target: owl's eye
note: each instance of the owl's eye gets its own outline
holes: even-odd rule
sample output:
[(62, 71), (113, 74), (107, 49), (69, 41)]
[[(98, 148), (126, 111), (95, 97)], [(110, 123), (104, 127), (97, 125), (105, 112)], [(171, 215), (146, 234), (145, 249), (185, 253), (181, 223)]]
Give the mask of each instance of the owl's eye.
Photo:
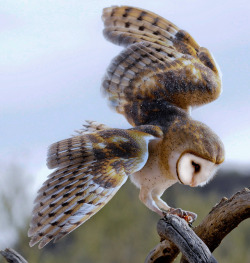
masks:
[(191, 163), (194, 168), (195, 173), (198, 173), (199, 172), (201, 168), (200, 164), (198, 164), (193, 161)]

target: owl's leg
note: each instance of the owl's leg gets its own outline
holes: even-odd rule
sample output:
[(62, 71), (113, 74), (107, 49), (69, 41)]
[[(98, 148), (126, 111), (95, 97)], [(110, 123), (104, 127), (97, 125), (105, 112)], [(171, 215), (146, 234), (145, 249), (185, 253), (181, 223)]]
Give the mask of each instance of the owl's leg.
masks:
[(150, 191), (147, 191), (149, 190), (145, 188), (141, 188), (140, 191), (139, 197), (142, 202), (151, 210), (155, 212), (161, 216), (164, 216), (164, 214), (162, 210), (158, 207), (156, 203), (152, 197), (152, 195)]
[(170, 206), (168, 206), (166, 202), (161, 199), (159, 195), (155, 195), (154, 197), (153, 195), (153, 198), (158, 207), (164, 211), (168, 212), (170, 210)]
[(152, 194), (153, 199), (158, 207), (164, 211), (162, 211), (163, 213), (165, 212), (173, 214), (178, 216), (184, 219), (189, 223), (193, 223), (196, 220), (197, 216), (196, 214), (192, 212), (186, 211), (180, 208), (175, 208), (177, 209), (168, 206), (166, 202), (163, 201), (160, 197), (161, 195), (153, 193)]

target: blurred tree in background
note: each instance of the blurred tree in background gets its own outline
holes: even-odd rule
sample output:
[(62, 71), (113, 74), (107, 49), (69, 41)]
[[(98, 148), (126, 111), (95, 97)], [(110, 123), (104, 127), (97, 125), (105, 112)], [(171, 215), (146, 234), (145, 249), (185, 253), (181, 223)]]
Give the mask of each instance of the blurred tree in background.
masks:
[[(27, 259), (30, 263), (36, 262), (57, 263), (72, 262), (76, 263), (80, 262), (97, 263), (118, 262), (122, 263), (129, 262), (143, 262), (151, 249), (160, 241), (156, 231), (156, 226), (159, 216), (152, 212), (141, 203), (138, 197), (139, 191), (130, 182), (126, 183), (110, 202), (99, 212), (83, 225), (55, 244), (50, 244), (41, 250), (36, 247), (30, 248), (28, 244), (29, 240), (27, 236), (28, 224), (32, 201), (29, 192), (31, 179), (31, 175), (26, 175), (24, 170), (20, 167), (13, 165), (6, 171), (7, 179), (1, 186), (0, 199), (1, 214), (0, 223), (1, 234), (6, 228), (11, 236), (16, 240), (14, 248)], [(249, 186), (249, 176), (242, 176), (233, 172), (222, 172), (221, 170), (212, 182), (202, 188), (192, 188), (180, 185), (175, 185), (166, 191), (163, 197), (171, 206), (181, 208), (192, 211), (198, 214), (198, 218), (194, 225), (198, 224), (217, 202), (224, 196), (229, 197), (237, 191)], [(221, 263), (250, 262), (250, 220), (246, 220), (237, 228), (225, 238), (220, 246), (214, 253), (215, 258)], [(0, 258), (0, 262), (4, 262), (3, 258)]]
[(0, 171), (0, 233), (0, 244), (2, 245), (12, 243), (19, 238), (19, 232), (26, 227), (26, 223), (29, 219), (32, 206), (31, 198), (33, 198), (30, 189), (33, 184), (32, 176), (25, 171), (20, 165), (16, 164), (10, 164), (6, 166), (2, 163), (0, 163), (1, 170)]

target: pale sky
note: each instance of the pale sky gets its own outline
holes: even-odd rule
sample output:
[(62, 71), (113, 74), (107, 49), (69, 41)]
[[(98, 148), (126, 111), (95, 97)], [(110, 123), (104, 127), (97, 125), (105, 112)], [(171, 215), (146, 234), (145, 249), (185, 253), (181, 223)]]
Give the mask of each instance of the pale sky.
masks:
[(95, 120), (113, 127), (127, 128), (131, 127), (122, 116), (110, 110), (105, 99), (100, 92), (101, 81), (106, 69), (112, 59), (123, 49), (106, 41), (102, 35), (103, 26), (101, 19), (102, 8), (113, 5), (134, 5), (155, 12), (173, 22), (181, 28), (189, 32), (201, 46), (207, 47), (213, 54), (222, 71), (223, 77), (223, 93), (217, 101), (193, 111), (192, 116), (210, 126), (221, 138), (225, 145), (227, 161), (245, 165), (250, 164), (250, 78), (249, 69), (250, 53), (249, 49), (250, 45), (250, 2), (246, 0), (233, 1), (229, 0), (191, 1), (158, 0), (152, 1), (141, 0), (133, 1), (114, 1), (108, 0), (76, 1), (56, 0), (52, 1), (0, 0), (0, 132), (0, 163), (6, 165), (10, 162), (16, 162), (22, 165), (36, 176), (45, 176), (48, 172), (46, 166), (46, 155), (47, 147), (54, 142), (69, 137), (75, 129), (79, 129), (85, 120)]

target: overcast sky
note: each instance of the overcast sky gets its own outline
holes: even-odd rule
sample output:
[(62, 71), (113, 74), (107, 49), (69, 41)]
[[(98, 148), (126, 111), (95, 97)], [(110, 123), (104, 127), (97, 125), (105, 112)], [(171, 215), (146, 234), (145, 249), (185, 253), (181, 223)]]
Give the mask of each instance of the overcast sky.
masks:
[[(107, 102), (101, 95), (100, 86), (102, 78), (111, 59), (119, 53), (122, 48), (106, 41), (102, 35), (103, 26), (101, 19), (102, 8), (113, 5), (134, 5), (135, 1), (107, 1), (103, 0), (95, 1), (56, 1), (0, 0), (0, 146), (0, 162), (6, 165), (10, 162), (18, 162), (37, 176), (43, 176), (47, 174), (46, 165), (46, 155), (47, 147), (54, 142), (69, 137), (75, 129), (79, 129), (85, 120), (95, 120), (113, 127), (130, 128), (124, 117), (108, 109)], [(250, 2), (246, 0), (233, 1), (229, 0), (212, 0), (208, 1), (192, 0), (157, 0), (153, 1), (137, 0), (136, 6), (153, 11), (173, 22), (181, 28), (189, 32), (201, 46), (207, 47), (213, 54), (220, 67), (223, 74), (223, 93), (217, 101), (193, 111), (193, 117), (209, 125), (221, 138), (226, 146), (227, 162), (237, 162), (245, 165), (250, 163), (250, 74), (249, 69), (250, 53), (249, 49), (250, 45)]]

